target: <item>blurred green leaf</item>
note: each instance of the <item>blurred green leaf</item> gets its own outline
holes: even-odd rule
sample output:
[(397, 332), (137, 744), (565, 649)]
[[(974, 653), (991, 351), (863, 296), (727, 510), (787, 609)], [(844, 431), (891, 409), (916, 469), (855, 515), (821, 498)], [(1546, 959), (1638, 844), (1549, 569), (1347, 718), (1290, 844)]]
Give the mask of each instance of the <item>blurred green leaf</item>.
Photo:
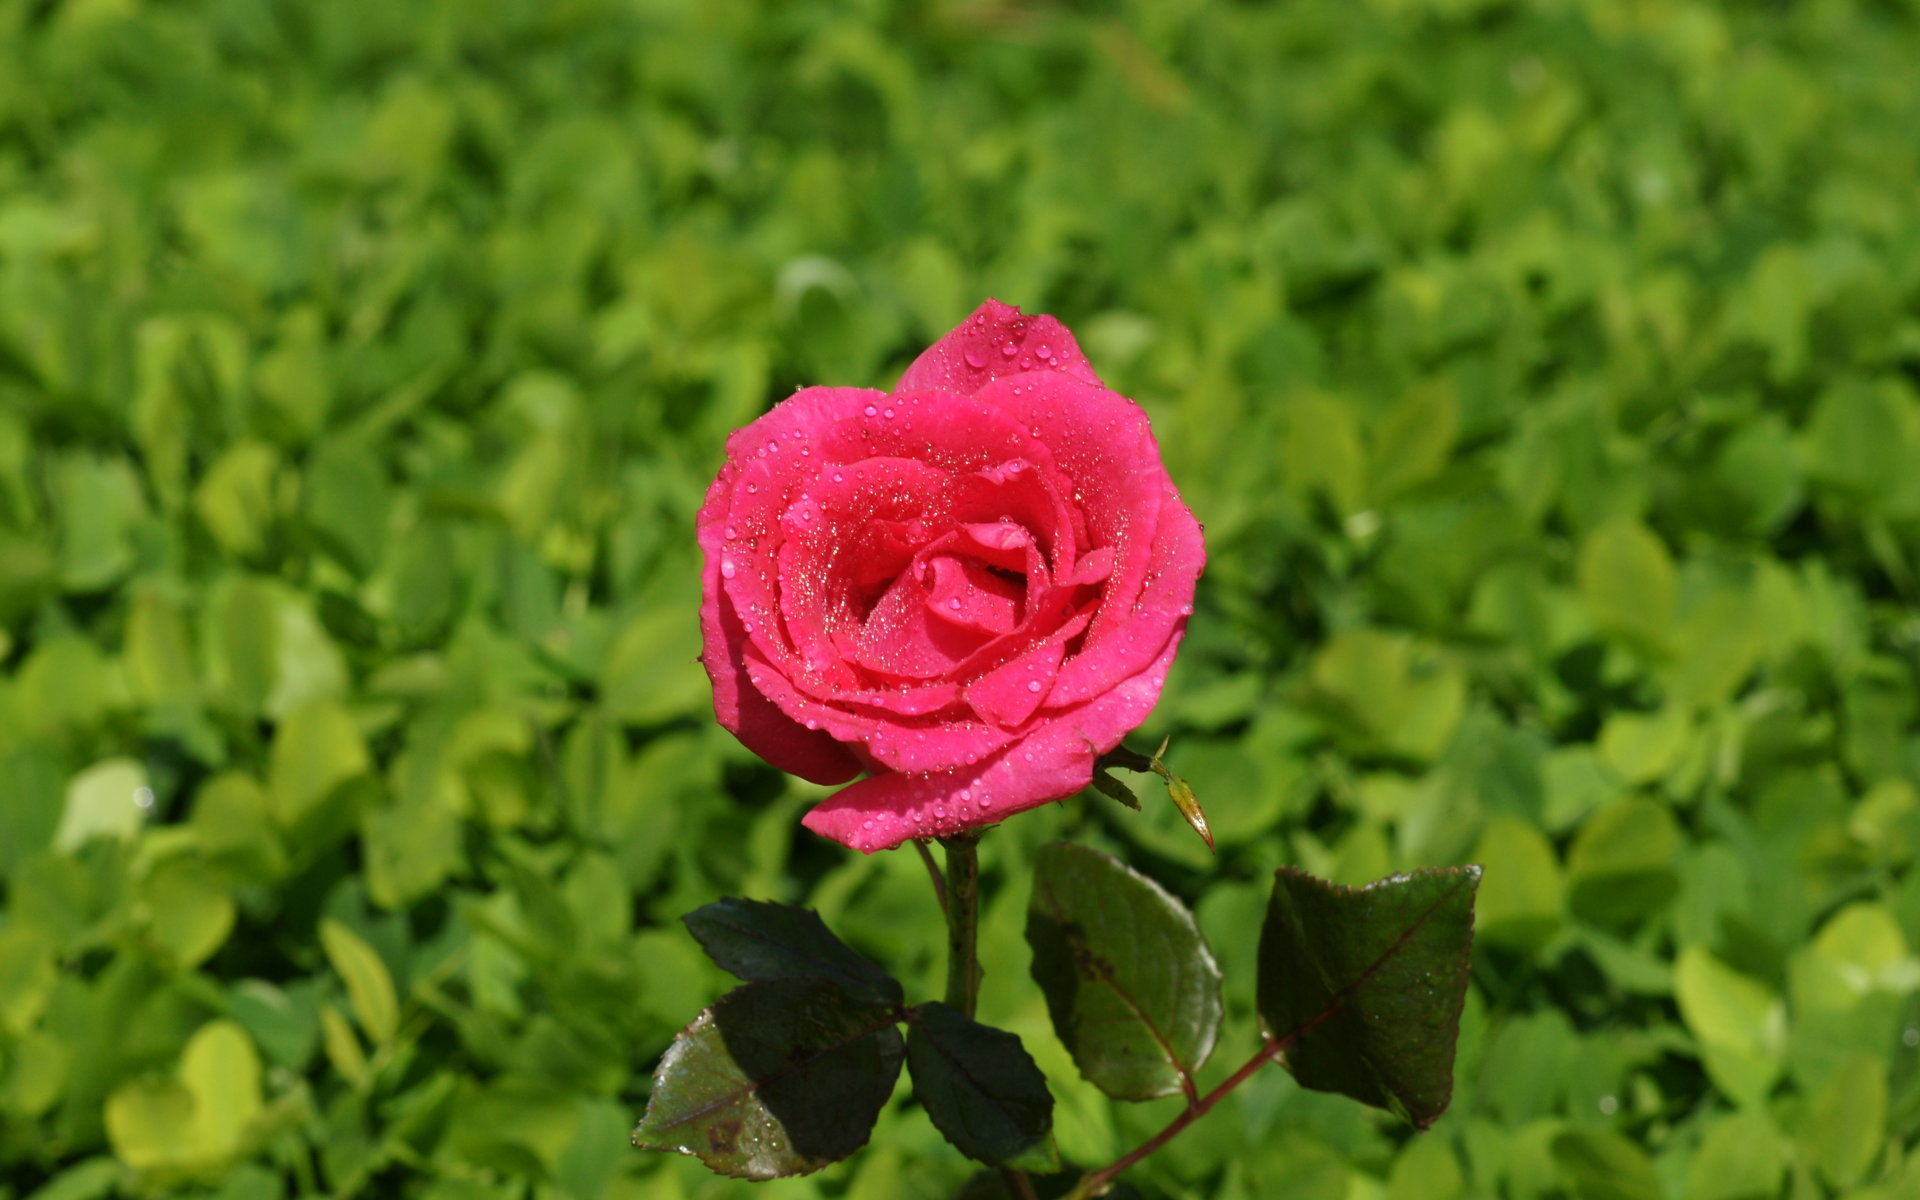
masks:
[(1581, 1200), (1658, 1200), (1666, 1194), (1652, 1162), (1637, 1146), (1619, 1135), (1603, 1129), (1568, 1131), (1552, 1139), (1552, 1155), (1574, 1196)]
[(1685, 1195), (1698, 1200), (1757, 1200), (1778, 1195), (1788, 1166), (1788, 1147), (1771, 1120), (1763, 1112), (1743, 1112), (1721, 1117), (1708, 1126), (1699, 1148), (1688, 1167)]
[(1804, 1145), (1823, 1178), (1843, 1195), (1863, 1182), (1885, 1144), (1889, 1092), (1886, 1065), (1876, 1057), (1858, 1056), (1848, 1060), (1809, 1099)]
[(320, 941), (330, 963), (345, 985), (354, 1014), (361, 1028), (376, 1046), (384, 1046), (391, 1042), (397, 1032), (399, 1016), (398, 1002), (392, 977), (376, 951), (350, 929), (337, 921), (323, 920), (319, 929)]
[(1577, 567), (1579, 590), (1594, 623), (1604, 631), (1629, 637), (1638, 645), (1656, 650), (1666, 647), (1675, 600), (1675, 573), (1672, 559), (1661, 540), (1638, 522), (1615, 520), (1595, 530), (1581, 543)]
[(1699, 1041), (1703, 1064), (1716, 1085), (1731, 1099), (1745, 1108), (1756, 1108), (1764, 1103), (1783, 1067), (1786, 1018), (1780, 999), (1760, 982), (1737, 973), (1700, 947), (1682, 949), (1676, 965), (1675, 993), (1685, 1024)]

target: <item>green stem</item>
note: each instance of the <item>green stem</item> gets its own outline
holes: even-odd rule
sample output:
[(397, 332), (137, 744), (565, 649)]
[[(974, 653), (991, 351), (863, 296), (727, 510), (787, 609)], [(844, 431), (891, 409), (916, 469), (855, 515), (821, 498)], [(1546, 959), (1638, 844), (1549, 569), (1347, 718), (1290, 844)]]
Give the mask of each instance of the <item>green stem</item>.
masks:
[[(921, 847), (948, 923), (948, 963), (946, 1002), (972, 1020), (976, 1013), (981, 972), (977, 952), (979, 896), (978, 833), (941, 839), (947, 856), (944, 882), (923, 847)], [(1000, 1173), (1009, 1194), (1019, 1200), (1035, 1200), (1035, 1194), (1025, 1172), (1003, 1166)]]
[(948, 932), (948, 967), (945, 1002), (971, 1019), (975, 1015), (981, 971), (977, 959), (977, 942), (979, 895), (978, 833), (941, 839), (946, 853), (945, 904)]

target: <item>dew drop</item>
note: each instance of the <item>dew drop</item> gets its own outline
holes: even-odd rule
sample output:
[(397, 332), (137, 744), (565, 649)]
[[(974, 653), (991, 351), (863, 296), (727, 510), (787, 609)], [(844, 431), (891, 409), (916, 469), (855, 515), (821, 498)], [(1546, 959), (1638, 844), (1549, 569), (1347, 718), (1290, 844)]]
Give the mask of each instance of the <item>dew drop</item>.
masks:
[(865, 415), (871, 417), (875, 415), (877, 411), (876, 406), (870, 404), (864, 407), (864, 411)]
[(839, 471), (835, 471), (832, 476), (833, 482), (838, 483), (844, 482), (844, 474)]
[(1038, 693), (1041, 689), (1041, 684), (1036, 680), (1029, 680), (1026, 685), (1027, 689), (1030, 693)]
[(728, 525), (725, 529), (725, 537), (730, 540), (735, 539), (739, 536), (736, 526)]
[(884, 410), (882, 416), (887, 419), (891, 419), (894, 417), (895, 413), (893, 408), (889, 407)]
[(977, 369), (985, 368), (987, 358), (976, 348), (968, 348), (963, 355), (968, 366)]
[(1009, 341), (1001, 346), (1001, 352), (1004, 357), (1009, 358), (1013, 358), (1018, 352), (1018, 347), (1016, 343)]
[(721, 572), (724, 578), (731, 579), (735, 577), (736, 571), (735, 563), (729, 558), (723, 558), (721, 562)]
[(959, 611), (961, 604), (960, 600), (956, 597), (948, 599), (948, 607), (954, 611)]
[(779, 446), (777, 440), (769, 440), (766, 447), (769, 452), (778, 452)]
[(1032, 369), (1034, 365), (1034, 361), (1032, 356), (1023, 356), (1020, 361), (1020, 365), (1025, 369)]
[(746, 489), (749, 494), (756, 494), (758, 490), (758, 485), (754, 482), (748, 482), (746, 485)]
[(802, 445), (800, 452), (803, 457), (810, 456), (811, 450), (809, 446)]
[(1037, 357), (1043, 360), (1050, 360), (1053, 355), (1052, 349), (1047, 344), (1039, 344), (1035, 349), (1035, 353)]

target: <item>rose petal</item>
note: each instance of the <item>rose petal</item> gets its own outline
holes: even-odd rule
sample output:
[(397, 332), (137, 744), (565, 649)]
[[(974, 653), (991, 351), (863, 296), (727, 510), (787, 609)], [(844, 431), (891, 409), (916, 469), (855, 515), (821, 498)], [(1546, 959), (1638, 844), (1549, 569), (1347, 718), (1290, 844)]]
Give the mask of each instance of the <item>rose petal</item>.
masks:
[(1199, 527), (1168, 478), (1144, 411), (1123, 397), (1057, 375), (1023, 380), (1017, 388), (1004, 381), (986, 387), (979, 398), (1038, 428), (1063, 471), (1074, 480), (1094, 544), (1112, 550), (1113, 560), (1093, 624), (1079, 650), (1062, 666), (1052, 704), (1088, 700), (1113, 682), (1135, 674), (1158, 655), (1165, 640), (1191, 608), (1193, 587), (1206, 559)]
[(1069, 501), (1075, 484), (1050, 463), (1042, 466), (1024, 458), (999, 462), (981, 470), (955, 477), (952, 510), (955, 519), (971, 524), (1004, 523), (1030, 531), (1047, 552), (1057, 574), (1064, 574), (1086, 543), (1086, 526), (1078, 508)]
[(821, 700), (802, 691), (792, 678), (770, 664), (755, 644), (746, 647), (746, 670), (753, 685), (795, 722), (825, 730), (839, 741), (860, 744), (873, 761), (895, 771), (945, 771), (977, 762), (1009, 743), (1013, 734), (971, 717), (969, 709), (916, 721), (851, 707), (839, 700)]
[(1174, 637), (1147, 669), (1096, 700), (1041, 724), (1033, 734), (977, 766), (933, 774), (879, 773), (846, 787), (810, 810), (802, 820), (808, 829), (867, 854), (895, 847), (912, 838), (945, 836), (994, 823), (1022, 811), (1074, 794), (1089, 784), (1095, 759), (1113, 748), (1146, 717), (1157, 700), (1180, 639)]
[(1167, 641), (1177, 641), (1192, 611), (1196, 583), (1206, 560), (1200, 525), (1170, 485), (1146, 559), (1151, 564), (1130, 604), (1116, 606), (1104, 602), (1078, 651), (1063, 666), (1055, 684), (1051, 703), (1062, 704), (1084, 701), (1100, 693), (1114, 681), (1127, 678), (1155, 659)]
[(1050, 638), (969, 683), (963, 691), (966, 703), (984, 721), (1010, 729), (1025, 723), (1047, 698), (1065, 653), (1064, 640)]
[(749, 681), (739, 650), (747, 637), (721, 585), (719, 547), (724, 538), (724, 506), (730, 476), (724, 469), (713, 485), (697, 519), (697, 537), (704, 554), (702, 605), (700, 615), (703, 639), (702, 661), (713, 684), (715, 718), (748, 748), (774, 766), (818, 784), (839, 784), (860, 774), (861, 764), (840, 744), (824, 733), (808, 730), (785, 715)]
[(1065, 326), (1048, 315), (1022, 316), (1017, 307), (989, 299), (962, 323), (921, 354), (905, 372), (896, 391), (939, 389), (969, 397), (992, 380), (1023, 372), (1057, 372), (1093, 385), (1101, 383)]
[[(864, 682), (847, 662), (873, 599), (868, 590), (895, 578), (912, 563), (912, 550), (891, 541), (891, 521), (944, 508), (949, 476), (942, 470), (909, 460), (890, 458), (847, 464), (827, 464), (801, 499), (796, 499), (779, 518), (786, 536), (777, 553), (778, 609), (802, 675), (813, 681), (805, 686), (823, 696), (863, 686)], [(774, 661), (787, 661), (777, 639), (761, 641)], [(750, 594), (758, 590), (757, 580), (748, 578), (737, 585)]]
[(986, 638), (981, 632), (939, 618), (930, 610), (928, 593), (914, 569), (902, 574), (874, 608), (856, 640), (856, 663), (881, 677), (921, 680), (945, 675), (979, 648)]
[(951, 623), (978, 635), (997, 636), (1012, 632), (1019, 625), (1025, 587), (996, 574), (985, 565), (949, 554), (931, 558), (929, 565), (933, 577), (926, 590), (931, 613), (938, 620)]

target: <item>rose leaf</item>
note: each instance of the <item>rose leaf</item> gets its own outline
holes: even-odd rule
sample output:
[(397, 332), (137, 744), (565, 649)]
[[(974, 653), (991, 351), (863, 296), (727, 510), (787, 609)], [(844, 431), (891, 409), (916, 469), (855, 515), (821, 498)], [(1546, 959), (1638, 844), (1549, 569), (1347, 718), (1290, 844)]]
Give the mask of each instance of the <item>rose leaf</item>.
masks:
[(728, 972), (748, 982), (806, 978), (832, 980), (857, 996), (883, 1004), (899, 1005), (903, 999), (901, 983), (838, 939), (813, 910), (773, 902), (725, 898), (688, 913), (681, 919), (712, 960)]
[(1183, 1091), (1194, 1095), (1193, 1075), (1211, 1053), (1223, 1015), (1219, 967), (1189, 910), (1157, 884), (1108, 855), (1086, 847), (1056, 841), (1040, 849), (1026, 935), (1034, 954), (1032, 972), (1046, 997), (1054, 1025), (1084, 1077), (1115, 1099), (1144, 1100)]
[(1286, 1045), (1285, 1063), (1303, 1087), (1342, 1094), (1394, 1112), (1423, 1129), (1443, 1114), (1451, 1098), (1453, 1062), (1467, 983), (1473, 930), (1473, 904), (1481, 868), (1471, 866), (1423, 870), (1391, 877), (1358, 889), (1335, 885), (1289, 867), (1279, 869), (1260, 943), (1257, 1006), (1268, 1033)]
[(782, 979), (747, 984), (726, 995), (680, 1032), (656, 1069), (647, 1111), (632, 1137), (634, 1146), (694, 1155), (720, 1175), (759, 1180), (806, 1174), (843, 1159), (867, 1142), (880, 1109), (889, 1098), (904, 1056), (895, 1009), (858, 999), (833, 982), (819, 979)]
[(908, 1011), (907, 1061), (915, 1092), (936, 1127), (961, 1153), (984, 1163), (1043, 1173), (1058, 1172), (1061, 1164), (1051, 1136), (1053, 1099), (1044, 1078), (1015, 1035), (977, 1023), (948, 1005), (932, 1001)]

